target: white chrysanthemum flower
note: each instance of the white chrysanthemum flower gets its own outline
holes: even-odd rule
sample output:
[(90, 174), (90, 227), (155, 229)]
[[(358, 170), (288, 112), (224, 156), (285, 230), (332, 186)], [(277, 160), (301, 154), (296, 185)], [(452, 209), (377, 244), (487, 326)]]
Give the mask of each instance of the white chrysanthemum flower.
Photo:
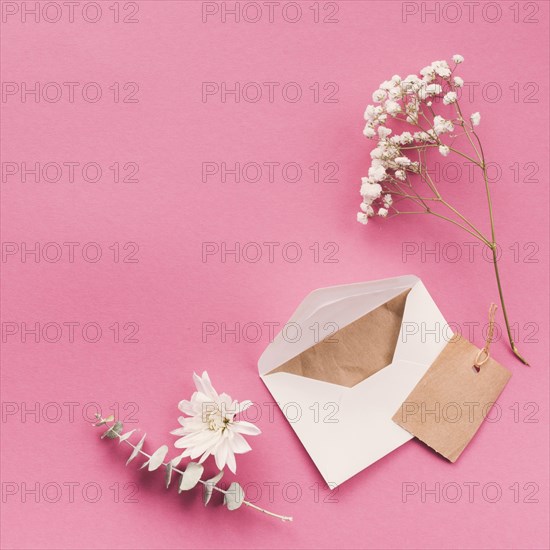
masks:
[(389, 211), (385, 208), (379, 208), (378, 212), (378, 216), (385, 218), (387, 216), (388, 212)]
[(470, 117), (471, 121), (473, 126), (476, 126), (480, 124), (480, 120), (481, 116), (479, 112), (474, 112)]
[(457, 76), (455, 76), (453, 80), (456, 87), (461, 87), (464, 85), (464, 81), (461, 77)]
[(457, 64), (461, 64), (464, 60), (464, 57), (458, 54), (454, 54), (452, 58), (453, 62)]
[(368, 223), (368, 218), (367, 214), (362, 212), (358, 212), (357, 215), (357, 221), (362, 224), (365, 225)]
[(200, 456), (199, 464), (205, 461), (208, 456), (213, 455), (217, 466), (221, 470), (227, 465), (231, 472), (236, 473), (236, 465), (235, 454), (242, 454), (252, 450), (242, 435), (257, 435), (261, 433), (260, 429), (250, 422), (234, 419), (251, 405), (252, 401), (234, 402), (230, 396), (224, 393), (218, 394), (211, 383), (206, 370), (200, 377), (194, 373), (193, 377), (197, 390), (192, 396), (190, 401), (182, 400), (177, 407), (189, 417), (179, 417), (178, 420), (182, 427), (172, 431), (172, 435), (183, 436), (174, 443), (175, 447), (185, 449), (182, 456), (194, 459)]
[(448, 146), (444, 145), (440, 145), (439, 147), (439, 151), (441, 155), (447, 157), (450, 151), (450, 150)]
[(443, 103), (446, 105), (448, 105), (456, 102), (457, 100), (457, 96), (456, 92), (448, 92), (443, 98)]

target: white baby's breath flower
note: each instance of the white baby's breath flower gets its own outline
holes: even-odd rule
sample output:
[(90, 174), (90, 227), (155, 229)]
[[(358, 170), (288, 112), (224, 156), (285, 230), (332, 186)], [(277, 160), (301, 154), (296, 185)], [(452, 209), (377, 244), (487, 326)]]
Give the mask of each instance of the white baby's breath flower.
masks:
[(429, 84), (426, 86), (421, 88), (418, 92), (418, 96), (423, 100), (427, 99), (428, 97), (435, 96), (439, 95), (442, 91), (441, 85), (437, 84)]
[(416, 141), (424, 142), (428, 142), (432, 141), (432, 140), (430, 136), (427, 132), (420, 131), (422, 132), (415, 132), (413, 136)]
[(440, 145), (439, 147), (439, 151), (441, 155), (447, 157), (450, 151), (450, 150), (448, 146), (444, 145)]
[(363, 197), (365, 202), (368, 204), (372, 203), (375, 200), (379, 198), (382, 192), (382, 188), (380, 184), (376, 183), (372, 183), (366, 178), (361, 187), (360, 193)]
[(252, 450), (242, 435), (257, 435), (262, 432), (252, 423), (240, 420), (235, 417), (252, 405), (251, 401), (238, 402), (233, 400), (225, 393), (218, 394), (211, 383), (206, 370), (200, 377), (194, 373), (193, 377), (197, 390), (192, 396), (190, 401), (182, 400), (177, 407), (188, 417), (179, 417), (178, 420), (182, 427), (172, 431), (171, 433), (182, 437), (175, 442), (175, 447), (185, 449), (183, 456), (188, 456), (194, 459), (200, 456), (199, 464), (205, 461), (208, 456), (213, 455), (217, 466), (221, 471), (226, 465), (235, 474), (236, 466), (235, 454), (242, 454)]
[(457, 64), (461, 64), (464, 60), (464, 57), (458, 54), (454, 54), (452, 58), (453, 62)]
[(392, 100), (401, 99), (403, 96), (403, 91), (401, 87), (400, 86), (396, 86), (392, 88), (391, 88), (388, 93), (390, 99)]
[(420, 70), (420, 74), (421, 74), (425, 82), (431, 82), (435, 77), (435, 72), (434, 68), (430, 65), (425, 67)]
[(383, 126), (379, 126), (378, 129), (378, 134), (379, 138), (383, 140), (384, 139), (389, 136), (392, 132), (393, 131), (389, 128)]
[(404, 157), (398, 157), (394, 159), (395, 163), (400, 166), (404, 166), (405, 167), (411, 165), (411, 161), (408, 157), (402, 156)]
[(384, 180), (386, 176), (386, 171), (384, 167), (384, 166), (378, 164), (374, 164), (374, 161), (373, 163), (369, 169), (368, 174), (369, 178), (371, 178), (376, 182)]
[(433, 129), (438, 136), (443, 133), (452, 131), (454, 128), (452, 121), (445, 119), (439, 115), (434, 117), (433, 124)]
[(385, 218), (387, 216), (388, 212), (389, 211), (385, 208), (380, 208), (378, 211), (378, 216)]
[(374, 92), (372, 97), (374, 101), (379, 103), (385, 100), (387, 96), (387, 92), (385, 90), (379, 89)]
[(401, 112), (401, 107), (399, 103), (395, 101), (391, 100), (387, 100), (384, 105), (386, 111), (389, 115), (394, 116), (400, 112)]
[(476, 126), (480, 124), (480, 120), (481, 116), (479, 112), (474, 112), (470, 117), (471, 121), (473, 126)]
[(362, 202), (360, 206), (361, 210), (365, 213), (370, 217), (374, 215), (374, 211), (371, 205), (365, 202)]
[(362, 224), (365, 225), (368, 223), (368, 217), (366, 213), (362, 212), (358, 212), (357, 215), (357, 221)]
[(461, 77), (457, 76), (455, 76), (453, 80), (456, 87), (461, 87), (464, 85), (464, 81)]
[(456, 92), (448, 92), (443, 98), (443, 102), (446, 106), (447, 105), (451, 104), (457, 101), (457, 96)]
[(413, 137), (411, 133), (407, 131), (405, 131), (399, 136), (400, 138), (399, 142), (402, 144), (408, 144), (412, 143), (413, 139)]
[(397, 170), (395, 173), (395, 177), (400, 180), (402, 181), (406, 180), (406, 174), (404, 170)]
[(369, 139), (374, 137), (375, 135), (376, 137), (376, 132), (373, 127), (369, 124), (367, 124), (364, 129), (363, 132), (364, 135)]
[(436, 61), (432, 62), (432, 67), (437, 75), (443, 78), (447, 78), (451, 75), (451, 71), (446, 60), (440, 60), (440, 61)]
[(392, 194), (385, 194), (383, 198), (384, 207), (388, 209), (393, 203), (393, 199), (391, 195)]

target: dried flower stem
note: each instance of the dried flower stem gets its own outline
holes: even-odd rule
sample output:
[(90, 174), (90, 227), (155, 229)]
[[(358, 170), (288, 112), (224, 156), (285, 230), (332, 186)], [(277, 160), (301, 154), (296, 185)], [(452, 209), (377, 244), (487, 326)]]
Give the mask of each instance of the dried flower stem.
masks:
[[(419, 211), (400, 211), (394, 206), (395, 215), (404, 214), (430, 214), (449, 222), (464, 230), (487, 246), (491, 251), (498, 291), (510, 346), (515, 356), (525, 365), (529, 365), (525, 358), (520, 354), (513, 337), (505, 303), (498, 265), (497, 248), (494, 219), (486, 162), (481, 141), (474, 129), (463, 117), (458, 101), (455, 104), (459, 124), (464, 130), (462, 135), (466, 136), (478, 160), (450, 146), (449, 150), (466, 159), (481, 169), (483, 177), (487, 200), (491, 233), (490, 238), (486, 236), (469, 220), (443, 198), (426, 169), (425, 153), (428, 147), (438, 147), (443, 145), (438, 136), (435, 143), (416, 146), (405, 146), (400, 148), (404, 150), (417, 150), (420, 160), (418, 174), (423, 181), (433, 193), (435, 197), (422, 197), (414, 191), (415, 196), (405, 192), (395, 178), (390, 181), (398, 190), (391, 193), (401, 198), (410, 200), (424, 208)], [(457, 216), (463, 223), (434, 211), (425, 201), (434, 201), (441, 204)], [(421, 112), (422, 116), (433, 131), (433, 123)], [(414, 126), (425, 133), (426, 129), (417, 122)], [(413, 191), (413, 187), (407, 176), (407, 185)]]
[[(290, 516), (285, 516), (274, 513), (260, 507), (244, 499), (241, 503), (269, 516), (274, 517), (288, 523), (294, 519)], [(215, 485), (211, 488), (225, 495), (229, 492)], [(139, 453), (148, 459), (151, 459), (151, 455), (140, 449), (139, 448)], [(136, 445), (130, 442), (128, 438), (122, 441), (134, 449), (136, 449)], [(174, 467), (173, 466), (172, 471), (182, 475), (184, 472)], [(104, 425), (108, 428), (112, 428), (114, 424), (105, 423)], [(207, 481), (199, 480), (199, 484), (206, 485)], [(122, 434), (112, 431), (120, 439)], [(168, 467), (168, 462), (162, 462), (163, 467)]]

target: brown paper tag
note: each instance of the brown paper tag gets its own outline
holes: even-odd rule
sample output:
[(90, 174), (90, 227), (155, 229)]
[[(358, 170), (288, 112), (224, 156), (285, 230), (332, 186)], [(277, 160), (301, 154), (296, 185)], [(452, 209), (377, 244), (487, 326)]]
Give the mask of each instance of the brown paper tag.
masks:
[(473, 437), (511, 376), (510, 372), (490, 357), (477, 371), (474, 367), (475, 359), (479, 352), (478, 348), (462, 337), (456, 334), (443, 350), (393, 417), (393, 421), (452, 462), (455, 462)]

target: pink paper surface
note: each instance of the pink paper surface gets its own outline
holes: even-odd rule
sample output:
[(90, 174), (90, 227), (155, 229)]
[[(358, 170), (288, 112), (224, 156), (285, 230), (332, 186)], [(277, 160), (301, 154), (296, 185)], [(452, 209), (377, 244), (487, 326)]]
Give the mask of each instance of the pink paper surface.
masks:
[[(3, 363), (2, 368), (2, 548), (548, 548), (548, 4), (544, 2), (224, 2), (166, 1), (74, 3), (74, 12), (63, 2), (2, 2), (1, 52), (2, 120)], [(494, 207), (504, 289), (521, 350), (532, 365), (527, 369), (512, 357), (502, 334), (491, 350), (514, 374), (487, 422), (456, 464), (450, 464), (414, 439), (331, 493), (257, 375), (257, 358), (307, 293), (319, 287), (414, 273), (421, 277), (452, 326), (481, 347), (489, 302), (498, 300), (492, 267), (469, 235), (428, 216), (379, 220), (364, 227), (355, 222), (360, 177), (366, 175), (372, 145), (362, 137), (364, 109), (379, 83), (396, 73), (406, 76), (436, 59), (448, 59), (457, 52), (467, 59), (459, 72), (468, 84), (465, 109), (481, 112), (480, 133), (488, 160), (495, 162)], [(105, 440), (88, 424), (97, 404), (148, 433), (149, 450), (175, 439), (167, 433), (177, 426), (177, 402), (193, 392), (191, 373), (207, 369), (216, 387), (237, 399), (253, 399), (262, 436), (249, 439), (254, 451), (238, 458), (237, 478), (256, 504), (295, 518), (287, 525), (249, 509), (227, 512), (216, 497), (206, 511), (197, 492), (181, 495), (164, 489), (162, 473), (148, 474), (124, 463), (129, 451)], [(463, 179), (445, 186), (455, 203), (488, 230), (486, 203), (480, 181), (469, 182), (468, 166), (454, 158), (440, 159), (449, 180), (457, 165)], [(230, 171), (237, 162), (243, 171), (238, 182)], [(27, 171), (39, 163), (38, 181)], [(239, 102), (229, 91), (240, 85)], [(28, 91), (39, 82), (39, 97)]]

